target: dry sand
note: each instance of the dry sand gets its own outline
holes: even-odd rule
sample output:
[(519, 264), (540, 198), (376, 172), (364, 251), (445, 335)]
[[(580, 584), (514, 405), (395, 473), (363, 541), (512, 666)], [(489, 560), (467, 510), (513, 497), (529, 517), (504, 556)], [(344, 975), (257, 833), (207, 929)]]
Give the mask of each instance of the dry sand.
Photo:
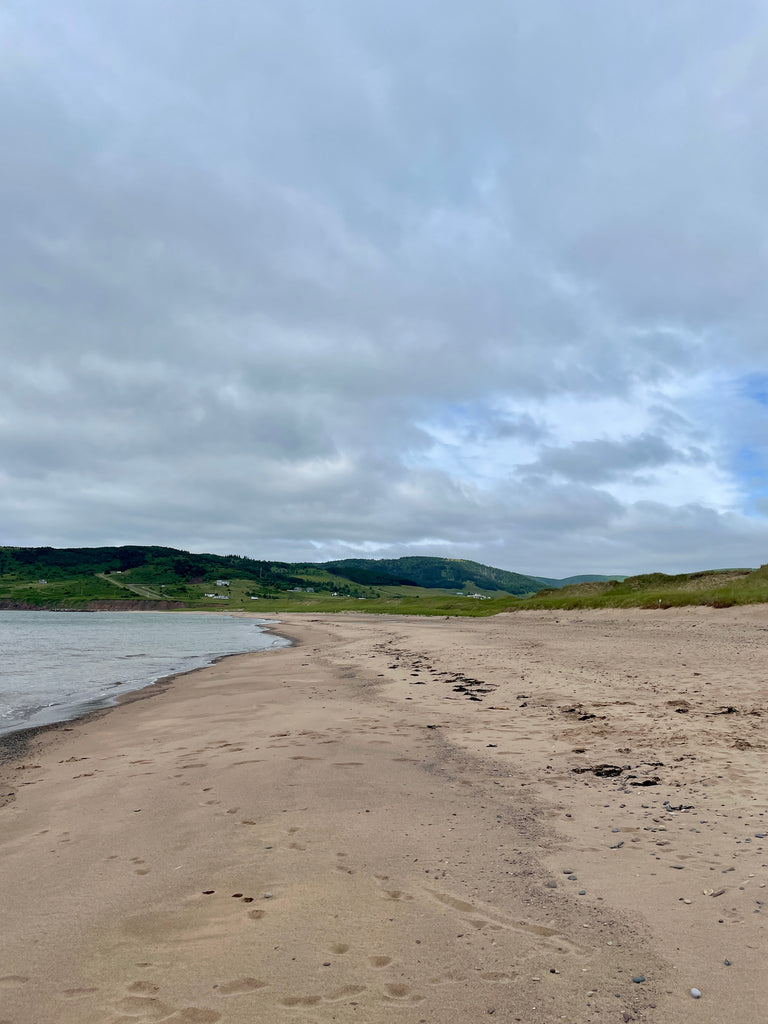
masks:
[[(766, 941), (768, 863), (766, 650), (768, 608), (508, 614), (481, 620), (285, 615), (278, 630), (298, 641), (293, 648), (231, 658), (153, 689), (150, 697), (34, 737), (21, 762), (4, 766), (0, 826), (0, 1024), (108, 1024), (250, 1022), (446, 1024), (487, 1021), (759, 1022), (768, 1012)], [(596, 775), (591, 769), (607, 763), (621, 774)]]

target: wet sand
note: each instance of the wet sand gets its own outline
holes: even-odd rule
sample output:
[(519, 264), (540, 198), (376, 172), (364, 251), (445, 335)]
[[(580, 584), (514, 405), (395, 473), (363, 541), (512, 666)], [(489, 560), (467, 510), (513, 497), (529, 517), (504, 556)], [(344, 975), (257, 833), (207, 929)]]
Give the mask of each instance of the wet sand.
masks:
[(0, 769), (0, 872), (4, 923), (0, 933), (0, 1024), (107, 1024), (253, 1022), (446, 1024), (486, 1021), (758, 1022), (768, 1004), (765, 886), (768, 881), (766, 605), (739, 609), (507, 614), (484, 620), (282, 615), (278, 631), (297, 640), (292, 648), (234, 657), (138, 695), (118, 708), (33, 736), (21, 759)]

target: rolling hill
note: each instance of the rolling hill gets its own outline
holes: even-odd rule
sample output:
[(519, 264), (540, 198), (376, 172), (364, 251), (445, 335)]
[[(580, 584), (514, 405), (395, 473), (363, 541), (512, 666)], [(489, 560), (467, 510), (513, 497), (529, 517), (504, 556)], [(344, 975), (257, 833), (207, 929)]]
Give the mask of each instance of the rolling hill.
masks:
[(0, 547), (0, 601), (7, 606), (43, 607), (128, 606), (154, 601), (170, 607), (253, 607), (252, 600), (308, 605), (332, 597), (332, 608), (339, 608), (339, 600), (386, 600), (396, 603), (406, 601), (421, 610), (450, 595), (465, 598), (471, 594), (499, 599), (531, 595), (543, 587), (560, 587), (582, 579), (608, 579), (604, 577), (578, 577), (560, 581), (515, 573), (467, 560), (432, 557), (407, 557), (395, 559), (349, 559), (319, 563), (289, 563), (207, 553), (193, 553), (169, 547), (132, 545), (85, 548)]
[(511, 594), (517, 596), (531, 594), (545, 587), (558, 587), (589, 581), (606, 581), (622, 577), (594, 576), (578, 576), (561, 580), (530, 576), (491, 567), (469, 560), (432, 557), (407, 556), (395, 559), (346, 559), (322, 563), (323, 568), (348, 578), (363, 581), (360, 574), (366, 575), (373, 573), (399, 582), (427, 588), (458, 590), (468, 587)]
[(135, 545), (92, 548), (0, 547), (0, 607), (96, 609), (107, 608), (142, 608), (271, 611), (373, 611), (411, 614), (486, 615), (501, 611), (609, 607), (665, 608), (689, 604), (706, 604), (716, 607), (768, 601), (768, 567), (712, 570), (674, 575), (651, 573), (631, 577), (587, 575), (556, 579), (515, 573), (468, 560), (410, 556), (394, 559), (347, 559), (318, 563), (289, 563), (231, 555), (199, 554), (168, 547)]

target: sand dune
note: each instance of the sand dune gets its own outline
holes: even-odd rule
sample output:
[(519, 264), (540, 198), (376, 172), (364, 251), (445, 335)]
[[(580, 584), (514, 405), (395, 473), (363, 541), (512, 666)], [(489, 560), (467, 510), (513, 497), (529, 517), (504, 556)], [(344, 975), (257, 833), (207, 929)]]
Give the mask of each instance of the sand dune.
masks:
[(758, 1022), (764, 1020), (768, 838), (765, 756), (768, 691), (764, 675), (768, 607), (510, 614), (483, 620), (284, 615), (279, 631), (297, 640), (293, 648), (237, 657), (144, 692), (112, 711), (40, 735), (3, 772), (0, 848), (4, 919), (0, 937), (0, 1021), (4, 1024), (207, 1024), (263, 1021), (434, 1024), (486, 1021)]

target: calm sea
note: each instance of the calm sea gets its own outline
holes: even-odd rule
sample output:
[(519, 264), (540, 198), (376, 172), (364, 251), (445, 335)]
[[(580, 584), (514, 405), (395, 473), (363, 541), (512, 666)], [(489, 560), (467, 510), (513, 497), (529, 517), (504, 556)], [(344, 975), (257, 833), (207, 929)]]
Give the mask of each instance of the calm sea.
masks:
[(70, 719), (116, 703), (119, 696), (127, 691), (139, 689), (167, 675), (204, 667), (223, 655), (282, 647), (289, 642), (265, 633), (258, 620), (216, 614), (101, 612), (96, 613), (0, 611), (0, 736), (24, 728)]

